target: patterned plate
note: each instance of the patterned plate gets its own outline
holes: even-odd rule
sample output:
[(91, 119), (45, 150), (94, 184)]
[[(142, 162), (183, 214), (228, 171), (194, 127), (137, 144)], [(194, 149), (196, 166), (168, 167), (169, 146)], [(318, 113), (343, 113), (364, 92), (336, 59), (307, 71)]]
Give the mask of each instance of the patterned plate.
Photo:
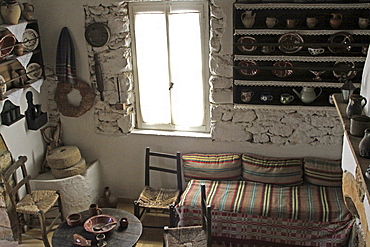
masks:
[(33, 29), (26, 29), (24, 33), (23, 34), (22, 42), (25, 51), (33, 51), (38, 46), (39, 42), (39, 37), (37, 32)]
[(301, 46), (304, 42), (303, 38), (298, 34), (296, 33), (286, 33), (280, 37), (278, 41), (280, 45), (279, 48), (282, 52), (287, 53), (295, 53), (301, 50), (303, 46)]
[(37, 63), (32, 63), (28, 65), (26, 69), (27, 77), (30, 79), (36, 79), (40, 78), (42, 74), (42, 70), (41, 66)]

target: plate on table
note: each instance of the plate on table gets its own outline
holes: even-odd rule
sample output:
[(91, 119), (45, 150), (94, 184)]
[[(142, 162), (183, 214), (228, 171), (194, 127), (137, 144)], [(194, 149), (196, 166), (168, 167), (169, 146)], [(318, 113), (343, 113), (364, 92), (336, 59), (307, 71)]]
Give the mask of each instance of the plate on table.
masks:
[(37, 32), (33, 29), (26, 29), (24, 33), (23, 34), (22, 40), (22, 44), (24, 48), (25, 51), (33, 51), (38, 46), (39, 42), (39, 37)]
[[(333, 54), (349, 52), (351, 49), (352, 48), (349, 44), (354, 42), (354, 38), (353, 37), (350, 33), (344, 32), (339, 32), (329, 37), (328, 42), (332, 44), (333, 45), (329, 45), (328, 48)], [(335, 44), (339, 44), (340, 45), (335, 45)], [(349, 46), (344, 46), (344, 45), (348, 45)]]
[[(252, 69), (239, 69), (239, 73), (243, 74), (241, 75), (250, 76), (254, 76), (258, 74), (259, 73), (259, 69), (255, 69), (251, 68)], [(238, 66), (257, 66), (258, 64), (254, 61), (243, 61), (239, 62)]]
[(28, 65), (26, 69), (27, 77), (30, 79), (37, 79), (41, 77), (42, 75), (42, 70), (41, 66), (37, 63), (32, 63)]
[[(295, 72), (292, 70), (288, 69), (282, 70), (278, 69), (276, 70), (272, 70), (273, 75), (278, 76), (276, 77), (284, 78), (292, 75)], [(293, 64), (287, 61), (280, 61), (273, 64), (274, 67), (279, 67), (286, 68), (293, 67)]]
[(247, 44), (251, 44), (256, 43), (256, 39), (252, 37), (248, 36), (244, 36), (240, 38), (239, 38), (237, 42), (238, 43), (247, 43), (246, 45), (240, 46), (239, 45), (237, 46), (240, 51), (248, 53), (251, 52), (255, 51), (257, 48), (257, 46), (249, 45)]
[(286, 33), (279, 38), (278, 43), (280, 44), (279, 48), (282, 52), (290, 54), (291, 53), (295, 53), (301, 50), (303, 46), (302, 45), (304, 42), (303, 37), (296, 33)]
[(357, 75), (357, 71), (352, 71), (347, 69), (350, 68), (355, 68), (355, 64), (354, 62), (350, 62), (346, 61), (348, 62), (336, 62), (333, 67), (336, 68), (345, 70), (347, 71), (337, 70), (333, 69), (333, 74), (336, 78), (340, 79), (342, 74), (344, 74), (346, 77), (346, 79), (352, 79)]

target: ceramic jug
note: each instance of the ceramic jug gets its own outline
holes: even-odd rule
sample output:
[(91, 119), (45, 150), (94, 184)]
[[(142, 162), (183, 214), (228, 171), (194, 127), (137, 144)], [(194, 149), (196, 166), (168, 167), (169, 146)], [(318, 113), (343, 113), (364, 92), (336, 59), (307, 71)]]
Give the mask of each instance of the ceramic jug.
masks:
[(252, 11), (246, 11), (241, 15), (241, 19), (243, 24), (246, 28), (250, 28), (254, 25), (255, 21), (255, 19), (256, 13), (252, 14)]
[(21, 14), (21, 8), (19, 4), (15, 1), (4, 1), (0, 8), (1, 15), (3, 18), (6, 24), (12, 24), (10, 25), (18, 24), (19, 19)]
[(364, 133), (364, 137), (361, 140), (359, 144), (359, 152), (360, 156), (361, 156), (365, 158), (370, 158), (370, 129), (366, 129)]
[(332, 18), (330, 20), (330, 24), (332, 28), (337, 28), (341, 25), (342, 21), (342, 15), (339, 13), (332, 13), (331, 16), (332, 14)]
[(321, 94), (322, 92), (322, 88), (318, 88), (320, 89), (320, 91), (316, 96), (315, 88), (311, 87), (303, 87), (303, 88), (300, 93), (297, 90), (293, 89), (294, 92), (303, 103), (311, 103), (317, 99)]
[(364, 97), (358, 94), (353, 94), (349, 96), (349, 101), (346, 110), (347, 117), (350, 118), (354, 115), (361, 115), (362, 113), (363, 108), (367, 103), (367, 99)]
[(102, 197), (100, 197), (98, 201), (98, 205), (101, 207), (111, 208), (115, 208), (117, 207), (118, 199), (115, 195), (112, 194), (109, 187), (105, 187), (103, 193)]
[(33, 16), (34, 10), (34, 6), (32, 4), (26, 2), (24, 3), (23, 4), (23, 8), (22, 13), (21, 13), (23, 18), (27, 20), (31, 20)]

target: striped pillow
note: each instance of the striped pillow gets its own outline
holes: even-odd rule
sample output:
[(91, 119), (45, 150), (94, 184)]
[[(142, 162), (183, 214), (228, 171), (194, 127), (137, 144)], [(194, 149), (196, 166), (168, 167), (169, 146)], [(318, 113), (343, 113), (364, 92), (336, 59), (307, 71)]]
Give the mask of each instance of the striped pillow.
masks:
[(302, 159), (294, 158), (273, 158), (253, 155), (247, 154), (243, 154), (242, 157), (243, 173), (242, 171), (243, 178), (247, 180), (256, 182), (273, 184), (284, 185), (292, 186), (301, 184), (303, 181), (303, 168)]
[(188, 181), (192, 179), (215, 180), (239, 180), (241, 176), (241, 159), (240, 154), (210, 154), (193, 153), (189, 154), (185, 154), (182, 156), (183, 164), (183, 169), (185, 181)]
[(342, 186), (342, 176), (343, 172), (341, 166), (341, 160), (331, 160), (316, 158), (304, 158), (304, 176), (306, 181), (312, 184), (322, 186)]

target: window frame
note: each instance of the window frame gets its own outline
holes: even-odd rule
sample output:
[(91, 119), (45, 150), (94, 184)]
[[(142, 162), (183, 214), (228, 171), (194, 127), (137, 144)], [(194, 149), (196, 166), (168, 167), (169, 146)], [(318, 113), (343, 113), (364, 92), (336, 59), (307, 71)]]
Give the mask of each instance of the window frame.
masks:
[[(131, 41), (132, 51), (132, 58), (134, 85), (134, 91), (136, 99), (135, 101), (136, 107), (136, 120), (135, 129), (144, 130), (182, 131), (183, 132), (195, 132), (210, 133), (210, 114), (209, 91), (210, 90), (209, 81), (210, 74), (209, 65), (209, 5), (208, 1), (177, 1), (175, 2), (132, 2), (128, 3), (129, 9), (130, 29), (132, 42)], [(201, 30), (207, 30), (201, 33), (202, 42), (201, 46), (204, 48), (202, 52), (203, 76), (203, 91), (204, 111), (203, 126), (187, 127), (179, 126), (172, 124), (150, 124), (144, 123), (141, 115), (139, 84), (137, 71), (136, 56), (135, 37), (134, 33), (135, 25), (134, 19), (135, 17), (134, 13), (142, 11), (166, 11), (170, 9), (173, 11), (180, 9), (184, 9), (184, 7), (189, 10), (193, 9), (200, 10), (202, 14)]]

